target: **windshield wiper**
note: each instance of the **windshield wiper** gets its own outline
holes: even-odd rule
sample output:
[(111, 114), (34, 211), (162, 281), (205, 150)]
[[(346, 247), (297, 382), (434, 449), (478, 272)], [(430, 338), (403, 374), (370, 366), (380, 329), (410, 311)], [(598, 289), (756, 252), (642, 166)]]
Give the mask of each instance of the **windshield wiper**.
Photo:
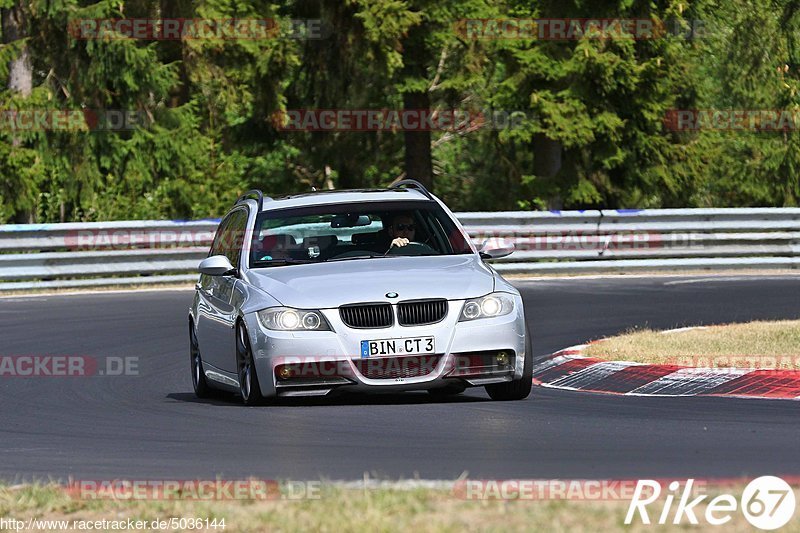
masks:
[(343, 261), (357, 259), (370, 259), (384, 257), (380, 255), (359, 255), (357, 256), (338, 257), (331, 258), (326, 260), (326, 262), (330, 262)]
[(286, 259), (262, 260), (257, 261), (258, 267), (265, 266), (267, 267), (272, 266), (280, 266), (298, 264), (306, 264), (319, 262), (314, 260), (306, 259), (294, 259), (288, 258)]

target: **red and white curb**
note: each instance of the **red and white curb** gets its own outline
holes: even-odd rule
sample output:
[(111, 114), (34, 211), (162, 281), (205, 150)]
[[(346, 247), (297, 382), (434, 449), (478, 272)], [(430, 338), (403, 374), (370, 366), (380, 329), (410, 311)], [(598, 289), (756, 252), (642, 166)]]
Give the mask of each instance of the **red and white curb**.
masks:
[(533, 379), (534, 384), (557, 389), (637, 396), (659, 396), (666, 397), (689, 396), (728, 396), (732, 397), (800, 400), (800, 370), (765, 370), (730, 368), (700, 368), (675, 365), (660, 365), (620, 361), (608, 361), (587, 357), (582, 354), (589, 344), (584, 344), (567, 348), (550, 355), (534, 367)]

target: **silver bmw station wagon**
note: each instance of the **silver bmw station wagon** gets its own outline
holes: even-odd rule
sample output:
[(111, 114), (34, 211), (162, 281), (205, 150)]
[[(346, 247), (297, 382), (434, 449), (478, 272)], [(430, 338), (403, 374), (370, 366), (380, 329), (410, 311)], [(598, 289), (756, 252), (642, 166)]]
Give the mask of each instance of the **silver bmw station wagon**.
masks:
[(493, 400), (521, 400), (530, 394), (532, 382), (531, 341), (519, 292), (483, 261), (511, 254), (513, 247), (487, 241), (478, 250), (451, 211), (417, 181), (403, 180), (386, 189), (319, 191), (271, 199), (254, 190), (242, 196), (219, 224), (208, 257), (199, 264), (200, 277), (189, 314), (191, 372), (195, 395), (207, 398), (215, 389), (236, 392), (248, 406), (279, 397), (327, 395), (336, 391), (395, 392), (425, 389), (435, 396), (459, 394), (469, 387), (483, 386)]

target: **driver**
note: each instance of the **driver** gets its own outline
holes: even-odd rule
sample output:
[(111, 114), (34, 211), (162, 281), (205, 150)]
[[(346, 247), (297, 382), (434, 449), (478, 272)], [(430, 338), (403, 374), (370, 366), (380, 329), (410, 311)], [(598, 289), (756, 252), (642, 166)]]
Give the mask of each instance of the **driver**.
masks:
[(415, 237), (415, 225), (413, 217), (409, 214), (405, 213), (401, 213), (393, 217), (392, 222), (388, 229), (388, 234), (392, 240), (389, 248), (394, 247), (401, 247), (405, 246), (410, 242), (414, 241)]

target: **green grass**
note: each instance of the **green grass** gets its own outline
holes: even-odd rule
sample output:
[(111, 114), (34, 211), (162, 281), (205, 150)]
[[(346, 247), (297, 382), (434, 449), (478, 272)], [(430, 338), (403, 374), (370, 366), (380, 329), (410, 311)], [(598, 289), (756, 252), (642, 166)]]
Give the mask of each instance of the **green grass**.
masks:
[[(599, 531), (652, 531), (652, 527), (635, 522), (631, 527), (623, 524), (629, 501), (570, 501), (560, 500), (532, 501), (464, 500), (447, 489), (347, 489), (323, 484), (319, 499), (252, 501), (156, 501), (82, 500), (71, 497), (57, 484), (16, 487), (0, 487), (0, 517), (26, 520), (31, 516), (46, 519), (91, 520), (125, 520), (129, 518), (151, 522), (156, 519), (167, 520), (173, 517), (225, 518), (225, 532), (300, 532), (311, 531), (330, 532), (393, 531), (438, 532), (484, 531), (491, 532), (536, 531), (592, 532)], [(733, 520), (725, 527), (725, 531), (746, 531), (751, 529), (740, 513), (734, 513)], [(657, 526), (659, 531), (700, 530), (685, 524), (681, 527)], [(795, 520), (781, 531), (800, 531), (800, 523)], [(741, 487), (724, 490), (737, 496), (741, 495)], [(651, 515), (660, 514), (662, 502), (652, 509)]]
[(596, 358), (660, 364), (682, 364), (688, 366), (708, 366), (723, 367), (800, 369), (800, 320), (785, 320), (781, 321), (759, 321), (741, 324), (722, 325), (669, 333), (664, 333), (647, 329), (631, 331), (588, 346), (585, 355)]

